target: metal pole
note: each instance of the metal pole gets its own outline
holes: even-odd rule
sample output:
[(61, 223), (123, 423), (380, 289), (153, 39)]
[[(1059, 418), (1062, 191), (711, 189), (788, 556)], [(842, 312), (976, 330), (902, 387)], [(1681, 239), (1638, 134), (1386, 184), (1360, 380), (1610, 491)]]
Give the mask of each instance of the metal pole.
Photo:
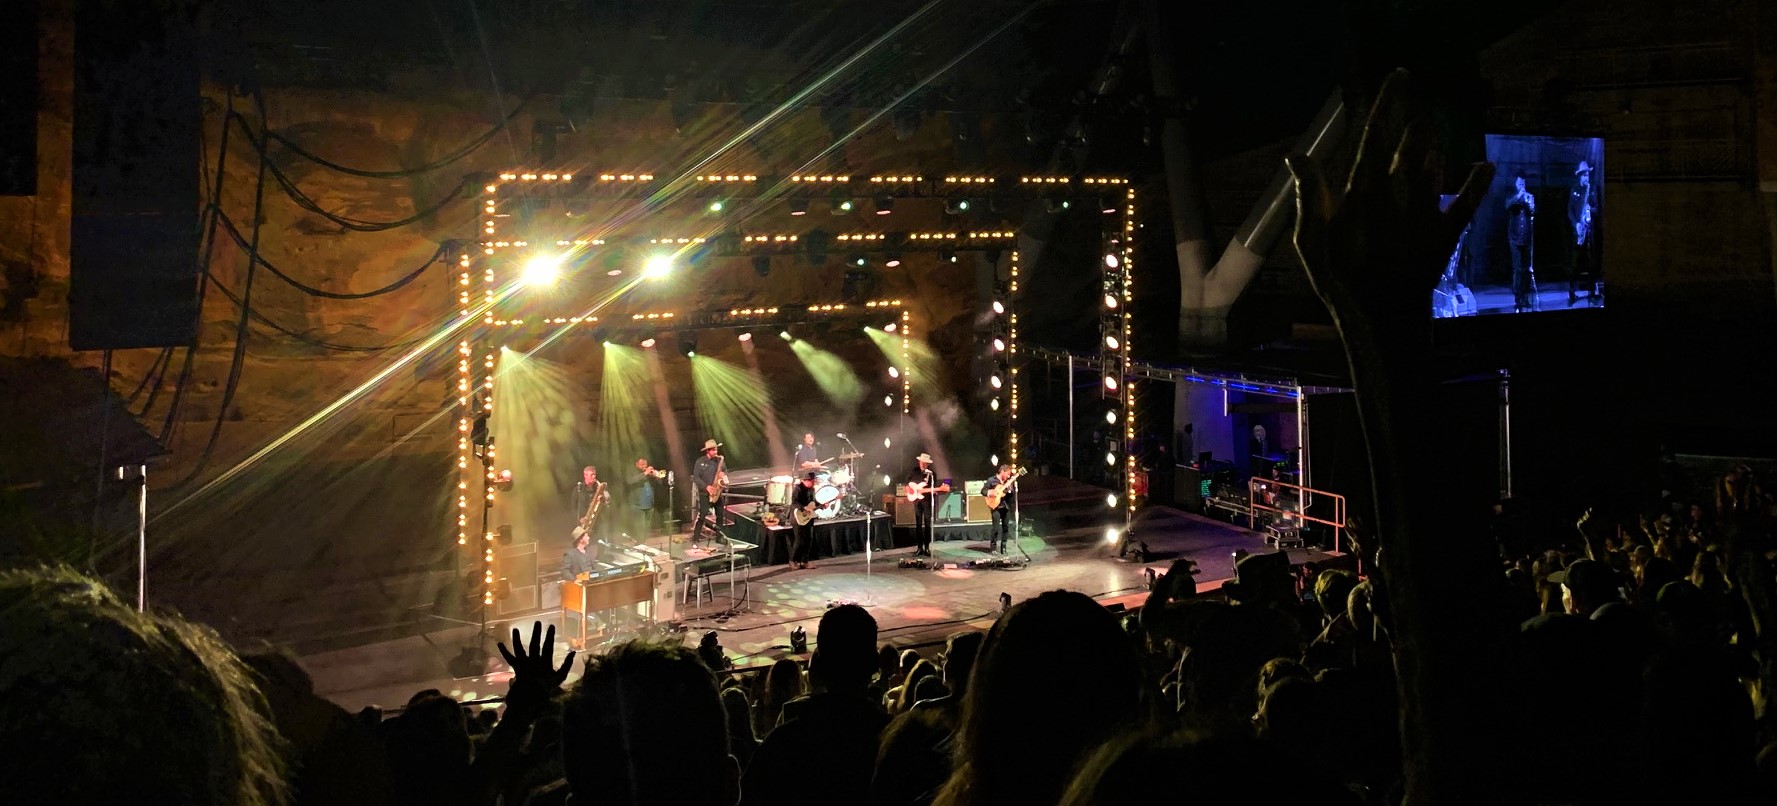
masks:
[(146, 600), (146, 543), (147, 499), (148, 489), (146, 475), (146, 464), (138, 465), (141, 487), (139, 492), (138, 511), (138, 612), (145, 612)]
[(1508, 369), (1501, 369), (1499, 373), (1500, 415), (1501, 426), (1500, 439), (1501, 467), (1501, 498), (1506, 499), (1513, 497), (1513, 477), (1511, 439), (1510, 377)]
[(1075, 415), (1074, 358), (1070, 352), (1067, 357), (1067, 372), (1066, 379), (1068, 411), (1068, 477), (1077, 481), (1075, 466), (1075, 449), (1077, 437), (1075, 430)]

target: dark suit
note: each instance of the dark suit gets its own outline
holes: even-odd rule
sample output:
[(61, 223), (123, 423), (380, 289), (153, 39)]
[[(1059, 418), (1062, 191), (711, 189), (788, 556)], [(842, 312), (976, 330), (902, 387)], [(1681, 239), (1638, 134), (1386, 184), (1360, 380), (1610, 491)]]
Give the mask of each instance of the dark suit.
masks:
[(792, 565), (807, 561), (807, 556), (811, 549), (814, 523), (811, 519), (807, 524), (797, 523), (795, 512), (815, 502), (815, 488), (799, 482), (793, 486), (790, 503), (792, 510), (790, 540), (788, 549), (788, 562)]
[(1527, 310), (1533, 306), (1535, 292), (1534, 269), (1534, 234), (1533, 227), (1534, 215), (1530, 207), (1530, 202), (1519, 196), (1515, 195), (1507, 204), (1507, 240), (1512, 269), (1512, 285), (1515, 309)]
[[(1007, 492), (998, 505), (991, 510), (992, 522), (989, 551), (1004, 550), (1008, 547), (1008, 537), (1012, 532), (1013, 501), (1016, 495), (1016, 489), (1014, 488)], [(983, 495), (1001, 487), (1012, 483), (1012, 479), (1002, 481), (997, 474), (984, 482), (982, 490)]]
[(716, 531), (715, 527), (720, 525), (720, 515), (719, 500), (710, 498), (707, 488), (714, 484), (720, 468), (719, 460), (701, 455), (696, 461), (693, 468), (693, 477), (696, 483), (694, 512), (691, 539), (694, 543), (700, 540), (704, 525), (704, 518), (706, 514), (714, 515), (714, 520), (711, 530), (713, 538)]
[(932, 535), (932, 523), (934, 498), (930, 488), (936, 485), (935, 472), (929, 468), (922, 470), (917, 468), (909, 475), (908, 484), (925, 484), (927, 489), (922, 498), (915, 502), (915, 528), (919, 551), (929, 554)]

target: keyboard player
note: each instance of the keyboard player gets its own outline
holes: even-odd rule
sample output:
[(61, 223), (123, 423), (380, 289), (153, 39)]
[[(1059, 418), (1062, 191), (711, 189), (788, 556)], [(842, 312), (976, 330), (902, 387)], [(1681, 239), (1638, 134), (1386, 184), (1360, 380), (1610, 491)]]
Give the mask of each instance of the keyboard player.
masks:
[(583, 527), (576, 527), (573, 531), (574, 544), (563, 556), (561, 562), (561, 579), (566, 580), (583, 580), (598, 572), (597, 552), (591, 549), (591, 536)]

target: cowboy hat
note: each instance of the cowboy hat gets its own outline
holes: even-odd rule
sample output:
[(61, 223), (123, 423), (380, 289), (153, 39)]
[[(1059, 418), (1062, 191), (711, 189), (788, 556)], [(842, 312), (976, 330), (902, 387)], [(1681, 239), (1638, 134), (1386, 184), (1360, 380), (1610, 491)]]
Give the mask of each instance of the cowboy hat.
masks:
[(1586, 173), (1590, 173), (1592, 169), (1588, 162), (1585, 160), (1580, 160), (1575, 171), (1575, 175)]
[(916, 456), (916, 461), (929, 463), (933, 461), (932, 457), (927, 453), (922, 452)]
[(584, 527), (576, 526), (571, 533), (572, 539), (576, 540), (576, 541), (587, 533)]
[(711, 450), (719, 448), (722, 444), (713, 439), (706, 439), (706, 440), (703, 446), (703, 450)]

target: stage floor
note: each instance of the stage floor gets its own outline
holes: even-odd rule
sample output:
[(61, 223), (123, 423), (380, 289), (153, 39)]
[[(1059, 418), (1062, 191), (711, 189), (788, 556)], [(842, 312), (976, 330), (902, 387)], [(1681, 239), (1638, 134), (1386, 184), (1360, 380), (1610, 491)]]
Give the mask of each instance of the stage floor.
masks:
[[(912, 558), (912, 547), (816, 560), (814, 568), (796, 571), (782, 565), (753, 568), (749, 583), (730, 600), (725, 577), (713, 581), (714, 600), (680, 608), (684, 640), (693, 647), (704, 632), (716, 629), (727, 654), (740, 666), (763, 666), (789, 654), (789, 631), (801, 625), (813, 640), (817, 620), (832, 602), (852, 602), (868, 607), (878, 622), (881, 641), (903, 647), (932, 646), (954, 632), (988, 627), (996, 615), (1002, 591), (1018, 601), (1055, 589), (1078, 590), (1108, 604), (1138, 605), (1146, 596), (1145, 569), (1164, 572), (1177, 557), (1187, 556), (1199, 563), (1199, 590), (1215, 590), (1231, 576), (1234, 551), (1266, 552), (1260, 533), (1166, 507), (1150, 507), (1139, 518), (1134, 532), (1151, 552), (1147, 565), (1116, 558), (1116, 546), (1108, 541), (1101, 490), (1066, 480), (1046, 479), (1026, 486), (1022, 507), (1026, 532), (1008, 558), (1027, 561), (1018, 569), (969, 567), (970, 561), (989, 559), (984, 541), (941, 539), (933, 544), (934, 569), (902, 568), (899, 562)], [(375, 644), (307, 655), (299, 660), (315, 679), (316, 691), (350, 710), (373, 704), (397, 706), (418, 690), (433, 687), (464, 699), (502, 694), (507, 682), (496, 651), (491, 655), (502, 672), (478, 678), (452, 679), (443, 664), (473, 639), (474, 628), (460, 628)], [(555, 611), (492, 625), (493, 640), (507, 640), (512, 626), (528, 628), (533, 619), (555, 624)], [(1295, 564), (1322, 562), (1339, 557), (1313, 548), (1289, 551)], [(558, 636), (558, 651), (565, 651), (565, 637)], [(663, 548), (669, 537), (652, 541)]]

